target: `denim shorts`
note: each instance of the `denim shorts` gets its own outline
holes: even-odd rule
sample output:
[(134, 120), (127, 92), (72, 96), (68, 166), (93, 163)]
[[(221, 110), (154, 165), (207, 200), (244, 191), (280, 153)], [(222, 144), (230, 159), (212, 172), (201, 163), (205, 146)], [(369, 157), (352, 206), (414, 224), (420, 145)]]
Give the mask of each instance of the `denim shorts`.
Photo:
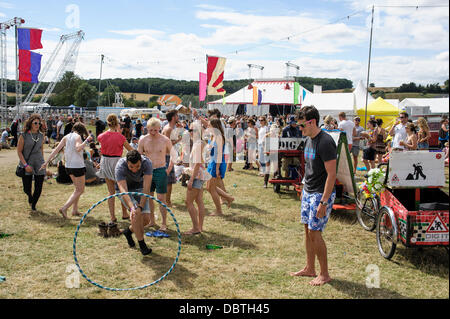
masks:
[[(135, 206), (139, 205), (141, 196), (136, 195), (132, 194), (134, 195), (129, 195), (132, 202)], [(143, 208), (142, 213), (150, 213), (149, 201), (152, 199), (148, 198), (147, 199)], [(122, 196), (118, 196), (119, 199), (127, 209), (130, 209), (127, 205), (125, 201), (123, 200)], [(143, 189), (138, 189), (134, 190), (129, 190), (129, 192), (133, 192), (142, 193)], [(121, 193), (120, 191), (116, 191), (116, 194)]]
[(322, 232), (325, 228), (332, 210), (332, 208), (336, 195), (335, 190), (330, 196), (326, 210), (326, 215), (320, 219), (316, 217), (318, 207), (322, 198), (323, 194), (319, 193), (308, 193), (304, 189), (302, 194), (301, 209), (301, 223), (308, 225), (308, 229), (315, 231), (320, 231)]
[(199, 179), (194, 179), (192, 187), (196, 189), (202, 189), (204, 184), (204, 181)]

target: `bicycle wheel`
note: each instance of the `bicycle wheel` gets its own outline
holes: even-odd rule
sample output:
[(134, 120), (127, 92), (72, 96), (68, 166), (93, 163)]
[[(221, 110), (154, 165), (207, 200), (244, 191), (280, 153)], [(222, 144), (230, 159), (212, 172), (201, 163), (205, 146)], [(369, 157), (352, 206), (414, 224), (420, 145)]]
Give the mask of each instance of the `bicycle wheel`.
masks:
[(395, 252), (396, 246), (396, 240), (398, 235), (397, 228), (393, 225), (395, 225), (396, 221), (392, 219), (391, 215), (386, 207), (382, 207), (379, 212), (377, 219), (376, 229), (376, 235), (378, 248), (380, 253), (383, 257), (387, 259), (391, 259)]
[(377, 214), (378, 206), (377, 202), (375, 198), (367, 198), (362, 190), (357, 193), (356, 202), (356, 213), (358, 221), (363, 228), (368, 231), (373, 231), (376, 226), (376, 218)]

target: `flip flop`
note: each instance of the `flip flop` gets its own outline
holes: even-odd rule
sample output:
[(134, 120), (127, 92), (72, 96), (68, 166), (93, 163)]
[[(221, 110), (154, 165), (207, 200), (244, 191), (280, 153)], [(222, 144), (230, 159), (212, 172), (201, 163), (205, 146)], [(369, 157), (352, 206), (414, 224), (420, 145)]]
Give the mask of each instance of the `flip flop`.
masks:
[(166, 233), (159, 230), (157, 230), (153, 232), (152, 237), (166, 237), (164, 238), (170, 237), (170, 235)]
[(130, 216), (126, 217), (122, 217), (122, 220), (130, 220)]

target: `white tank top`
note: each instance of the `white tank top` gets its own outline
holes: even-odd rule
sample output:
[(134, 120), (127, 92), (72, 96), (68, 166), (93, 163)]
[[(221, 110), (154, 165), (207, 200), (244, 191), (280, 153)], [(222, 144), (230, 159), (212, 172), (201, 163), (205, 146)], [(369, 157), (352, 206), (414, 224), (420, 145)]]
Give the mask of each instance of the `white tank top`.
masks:
[(79, 152), (76, 151), (76, 139), (80, 136), (76, 133), (72, 132), (66, 136), (65, 155), (65, 162), (66, 160), (65, 167), (68, 168), (83, 168), (85, 167), (83, 155), (83, 150)]

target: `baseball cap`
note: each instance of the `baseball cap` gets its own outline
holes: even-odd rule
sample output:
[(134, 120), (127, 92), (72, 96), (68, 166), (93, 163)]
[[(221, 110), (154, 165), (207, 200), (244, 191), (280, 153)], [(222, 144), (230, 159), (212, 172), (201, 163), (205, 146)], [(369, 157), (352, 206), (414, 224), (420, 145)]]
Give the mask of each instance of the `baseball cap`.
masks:
[(289, 124), (296, 124), (297, 123), (295, 117), (296, 116), (290, 116), (289, 119)]

